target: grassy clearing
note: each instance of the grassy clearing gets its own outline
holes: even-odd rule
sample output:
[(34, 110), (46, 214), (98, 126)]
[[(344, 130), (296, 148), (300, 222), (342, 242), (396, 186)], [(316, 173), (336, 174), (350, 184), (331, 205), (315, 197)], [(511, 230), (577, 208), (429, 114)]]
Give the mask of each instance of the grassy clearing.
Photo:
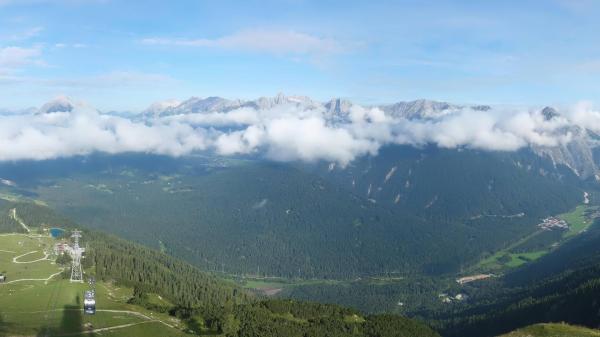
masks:
[(27, 254), (16, 260), (20, 262), (27, 262), (40, 259), (45, 256), (44, 252), (51, 253), (53, 249), (54, 240), (50, 237), (36, 236), (31, 236), (24, 234), (16, 234), (12, 235), (6, 235), (0, 236), (0, 272), (5, 274), (9, 282), (22, 279), (45, 279), (52, 275), (62, 270), (52, 260), (45, 260), (29, 263), (14, 263), (12, 259), (22, 255)]
[(600, 331), (586, 328), (559, 323), (560, 324), (537, 324), (500, 336), (501, 337), (600, 337)]
[(38, 205), (44, 206), (48, 206), (45, 202), (41, 200), (28, 198), (23, 196), (4, 191), (0, 191), (0, 199), (1, 199), (12, 202), (32, 202)]
[(161, 296), (157, 294), (150, 293), (149, 295), (148, 293), (148, 300), (147, 298), (148, 303), (164, 307), (169, 308), (173, 307), (173, 303), (172, 303)]
[[(505, 267), (507, 263), (511, 263), (516, 266), (520, 265), (517, 260), (521, 261), (522, 259), (517, 256), (522, 254), (513, 254), (507, 253), (512, 249), (522, 244), (528, 240), (538, 235), (543, 231), (538, 230), (513, 243), (507, 247), (501, 250), (481, 261), (474, 268), (478, 270), (492, 271), (496, 271)], [(502, 262), (503, 257), (508, 255), (511, 259), (503, 264)]]
[(585, 213), (594, 208), (586, 205), (579, 205), (574, 211), (567, 213), (559, 215), (559, 219), (560, 218), (566, 221), (569, 225), (569, 229), (563, 236), (565, 239), (571, 237), (580, 233), (587, 229), (593, 222), (593, 219), (588, 219)]
[(344, 321), (348, 323), (364, 323), (366, 320), (362, 317), (356, 314), (352, 314), (354, 315), (345, 316), (344, 319)]
[[(97, 311), (95, 315), (83, 315), (83, 292), (88, 289), (88, 285), (83, 283), (71, 283), (58, 275), (48, 281), (25, 281), (0, 284), (0, 335), (25, 335), (56, 336), (65, 334), (76, 336), (79, 332), (86, 336), (96, 335), (109, 336), (149, 336), (185, 336), (181, 330), (186, 328), (183, 323), (168, 315), (154, 312), (126, 303), (132, 293), (132, 289), (117, 286), (110, 283), (98, 282), (96, 286)], [(31, 263), (13, 263), (14, 257), (33, 251), (39, 252), (27, 255), (18, 261), (30, 261), (46, 255), (41, 252), (53, 249), (54, 238), (17, 234), (0, 236), (0, 272), (5, 272), (9, 280), (47, 278), (52, 274), (62, 270), (49, 259)], [(93, 329), (108, 329), (89, 333)], [(156, 301), (167, 302), (156, 296)], [(166, 324), (174, 326), (169, 328)]]
[(525, 253), (513, 253), (509, 255), (511, 260), (504, 265), (509, 266), (507, 267), (514, 268), (520, 266), (524, 264), (538, 259), (544, 255), (549, 251), (545, 250), (542, 250), (540, 251), (531, 252)]
[[(538, 230), (515, 242), (507, 247), (480, 261), (473, 269), (483, 271), (500, 271), (506, 268), (513, 268), (518, 267), (524, 264), (538, 259), (549, 252), (552, 248), (549, 243), (547, 249), (542, 249), (530, 252), (520, 253), (509, 253), (512, 249), (521, 245), (541, 234), (543, 230)], [(569, 225), (569, 230), (565, 231), (559, 244), (576, 235), (583, 232), (593, 223), (593, 219), (589, 215), (590, 212), (596, 209), (596, 207), (587, 205), (579, 205), (573, 211), (559, 215), (558, 217), (566, 221)]]

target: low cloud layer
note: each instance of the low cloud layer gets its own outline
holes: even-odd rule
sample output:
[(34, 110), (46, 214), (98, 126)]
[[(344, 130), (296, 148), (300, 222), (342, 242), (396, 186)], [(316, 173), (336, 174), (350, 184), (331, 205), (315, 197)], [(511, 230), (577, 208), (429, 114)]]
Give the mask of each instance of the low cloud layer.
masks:
[(551, 147), (567, 144), (576, 136), (581, 128), (600, 133), (600, 112), (588, 103), (580, 103), (548, 121), (538, 110), (497, 108), (481, 111), (465, 108), (436, 118), (409, 119), (385, 113), (380, 108), (365, 108), (355, 105), (346, 112), (334, 115), (322, 107), (303, 108), (293, 104), (284, 104), (266, 109), (242, 108), (226, 112), (193, 113), (159, 117), (130, 118), (104, 114), (84, 104), (74, 104), (74, 108), (34, 114), (0, 115), (0, 161), (29, 159), (40, 160), (102, 152), (110, 153), (139, 152), (179, 156), (197, 152), (207, 152), (225, 156), (238, 155), (254, 155), (278, 161), (315, 161), (322, 160), (346, 165), (358, 156), (377, 153), (382, 146), (390, 144), (407, 144), (417, 146), (432, 144), (446, 148), (457, 148), (461, 147), (494, 151), (513, 151), (530, 145)]

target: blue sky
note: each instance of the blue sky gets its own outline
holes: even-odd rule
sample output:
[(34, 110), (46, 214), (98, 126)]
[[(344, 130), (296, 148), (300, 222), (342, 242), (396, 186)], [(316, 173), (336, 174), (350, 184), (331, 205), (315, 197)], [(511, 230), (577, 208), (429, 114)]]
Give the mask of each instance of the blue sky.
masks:
[(0, 107), (13, 108), (37, 106), (58, 95), (72, 96), (105, 110), (140, 110), (157, 100), (212, 96), (251, 98), (279, 93), (306, 95), (321, 100), (342, 96), (363, 104), (383, 103), (420, 98), (476, 103), (540, 105), (545, 104), (569, 104), (582, 100), (596, 100), (600, 93), (600, 0), (483, 1), (252, 1), (9, 0), (0, 0)]

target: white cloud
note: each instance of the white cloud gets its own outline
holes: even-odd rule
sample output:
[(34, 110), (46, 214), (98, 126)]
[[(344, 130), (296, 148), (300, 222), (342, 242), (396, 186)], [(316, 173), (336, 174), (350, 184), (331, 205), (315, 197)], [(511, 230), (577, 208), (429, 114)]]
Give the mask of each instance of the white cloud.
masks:
[(600, 111), (595, 109), (591, 102), (587, 101), (583, 101), (575, 105), (574, 108), (569, 111), (569, 117), (572, 122), (578, 125), (583, 128), (586, 128), (597, 133), (600, 133)]
[(334, 120), (322, 107), (306, 109), (290, 104), (262, 110), (243, 108), (227, 112), (190, 114), (164, 117), (149, 117), (144, 120), (102, 114), (83, 103), (72, 103), (76, 107), (72, 111), (30, 115), (0, 115), (0, 160), (45, 159), (91, 153), (99, 151), (108, 153), (139, 152), (178, 156), (200, 151), (213, 152), (222, 155), (250, 154), (281, 161), (314, 161), (323, 160), (346, 165), (358, 156), (377, 153), (380, 147), (389, 144), (406, 144), (418, 146), (432, 144), (447, 148), (463, 147), (494, 151), (513, 151), (529, 145), (554, 146), (568, 143), (572, 139), (571, 126), (581, 126), (600, 133), (600, 113), (590, 103), (583, 103), (562, 112), (561, 116), (548, 121), (536, 110), (498, 108), (487, 111), (476, 111), (466, 108), (435, 119), (417, 120), (391, 116), (376, 108), (352, 107), (347, 114)]
[(36, 64), (43, 64), (39, 57), (41, 56), (41, 50), (38, 48), (27, 48), (12, 46), (7, 47), (0, 47), (0, 74), (10, 72), (27, 65)]
[(38, 36), (43, 30), (45, 28), (37, 26), (39, 27), (32, 27), (3, 37), (4, 40), (13, 41), (18, 41), (27, 40), (34, 37)]
[(144, 152), (166, 154), (176, 156), (207, 149), (207, 138), (203, 130), (195, 130), (191, 126), (175, 122), (169, 123), (158, 123), (151, 125), (132, 121), (125, 118), (103, 115), (88, 107), (80, 105), (72, 112), (59, 112), (47, 114), (32, 115), (0, 116), (0, 160), (34, 159), (38, 160), (92, 153), (98, 151), (110, 153), (129, 152)]
[(286, 161), (295, 160), (313, 161), (318, 160), (337, 161), (344, 166), (357, 156), (369, 153), (375, 154), (379, 146), (374, 140), (356, 137), (348, 130), (344, 128), (327, 126), (322, 118), (315, 117), (303, 118), (286, 118), (269, 121), (266, 126), (268, 150), (267, 156), (274, 159)]
[(157, 45), (197, 47), (215, 48), (265, 53), (280, 55), (310, 55), (319, 56), (343, 52), (349, 49), (349, 46), (342, 44), (336, 40), (294, 31), (283, 31), (260, 29), (246, 30), (218, 38), (213, 39), (203, 38), (195, 39), (173, 38), (146, 38), (141, 40), (142, 44)]
[(70, 44), (61, 42), (57, 43), (55, 43), (54, 46), (56, 48), (65, 48), (69, 47), (77, 49), (86, 48), (89, 46), (87, 44), (79, 43)]

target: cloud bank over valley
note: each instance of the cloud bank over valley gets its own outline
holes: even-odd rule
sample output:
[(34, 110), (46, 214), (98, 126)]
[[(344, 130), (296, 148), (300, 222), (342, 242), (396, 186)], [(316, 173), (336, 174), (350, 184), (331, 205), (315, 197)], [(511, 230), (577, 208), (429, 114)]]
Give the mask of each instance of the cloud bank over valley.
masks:
[(239, 155), (255, 155), (278, 161), (315, 161), (322, 160), (346, 165), (358, 156), (375, 155), (382, 146), (393, 144), (420, 146), (431, 144), (444, 148), (467, 148), (494, 151), (514, 151), (528, 146), (546, 148), (565, 146), (584, 133), (600, 133), (600, 112), (591, 103), (583, 103), (558, 111), (551, 108), (537, 109), (478, 106), (463, 106), (424, 100), (371, 107), (362, 106), (338, 99), (323, 103), (313, 101), (306, 97), (280, 95), (272, 98), (262, 98), (252, 101), (230, 100), (214, 97), (202, 99), (192, 98), (184, 102), (172, 101), (158, 102), (139, 115), (120, 115), (103, 113), (84, 103), (61, 97), (48, 103), (34, 112), (0, 114), (0, 160), (4, 161), (49, 159), (101, 152), (112, 153), (137, 152), (178, 156), (199, 152), (208, 152), (226, 156)]

